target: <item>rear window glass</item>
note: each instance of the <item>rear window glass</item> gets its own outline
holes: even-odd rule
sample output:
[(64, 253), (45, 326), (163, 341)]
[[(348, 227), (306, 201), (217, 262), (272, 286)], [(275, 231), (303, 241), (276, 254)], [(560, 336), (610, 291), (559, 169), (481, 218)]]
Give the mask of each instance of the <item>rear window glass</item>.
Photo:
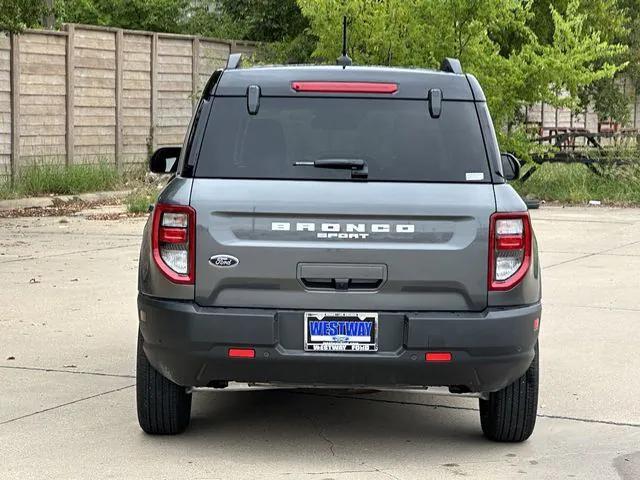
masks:
[(248, 115), (245, 97), (215, 97), (195, 172), (197, 177), (223, 178), (295, 179), (347, 180), (352, 177), (348, 170), (323, 169), (305, 166), (293, 166), (294, 162), (322, 159), (363, 159), (368, 163), (369, 181), (489, 182), (490, 178), (484, 145), (474, 104), (470, 102), (443, 102), (441, 116), (434, 119), (429, 115), (427, 102), (422, 100), (297, 97), (262, 97), (258, 115)]

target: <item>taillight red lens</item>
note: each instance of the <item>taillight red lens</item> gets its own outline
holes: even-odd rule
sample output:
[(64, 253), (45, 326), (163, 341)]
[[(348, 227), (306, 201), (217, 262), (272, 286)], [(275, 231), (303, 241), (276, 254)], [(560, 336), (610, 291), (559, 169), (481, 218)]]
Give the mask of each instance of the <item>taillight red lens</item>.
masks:
[(187, 228), (177, 228), (161, 227), (159, 232), (160, 236), (159, 241), (167, 243), (176, 243), (183, 244), (187, 242)]
[(153, 213), (152, 244), (153, 258), (157, 266), (166, 277), (174, 283), (187, 284), (193, 284), (195, 277), (195, 211), (188, 206), (162, 204), (160, 203), (155, 206)]
[(503, 236), (499, 236), (496, 240), (496, 246), (498, 250), (519, 250), (523, 248), (524, 244), (524, 240), (522, 235), (507, 235)]
[(515, 212), (513, 213), (496, 213), (491, 216), (490, 221), (489, 244), (489, 274), (488, 282), (489, 290), (498, 291), (508, 290), (516, 286), (525, 276), (530, 266), (532, 247), (532, 235), (529, 212)]

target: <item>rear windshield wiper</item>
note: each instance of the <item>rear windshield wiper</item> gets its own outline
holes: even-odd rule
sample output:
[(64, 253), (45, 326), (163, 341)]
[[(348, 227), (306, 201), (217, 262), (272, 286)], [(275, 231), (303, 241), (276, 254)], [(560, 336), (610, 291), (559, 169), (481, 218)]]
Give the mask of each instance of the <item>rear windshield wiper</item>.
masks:
[(311, 166), (316, 168), (339, 169), (351, 170), (351, 174), (352, 178), (365, 179), (368, 177), (368, 167), (367, 162), (363, 159), (350, 159), (333, 158), (329, 159), (319, 159), (312, 161), (299, 161), (294, 163), (294, 166)]

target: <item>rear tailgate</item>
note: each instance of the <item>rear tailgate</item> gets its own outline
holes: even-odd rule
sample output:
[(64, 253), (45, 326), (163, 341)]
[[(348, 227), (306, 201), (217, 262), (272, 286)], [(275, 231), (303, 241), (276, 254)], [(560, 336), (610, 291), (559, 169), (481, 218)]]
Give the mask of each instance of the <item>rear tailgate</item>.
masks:
[[(191, 204), (196, 210), (197, 223), (196, 254), (196, 302), (202, 306), (340, 310), (422, 310), (481, 311), (487, 306), (487, 262), (489, 217), (495, 210), (493, 187), (490, 183), (407, 183), (216, 179), (196, 178), (193, 185)], [(228, 255), (238, 258), (236, 266), (216, 266), (209, 260), (216, 255)]]

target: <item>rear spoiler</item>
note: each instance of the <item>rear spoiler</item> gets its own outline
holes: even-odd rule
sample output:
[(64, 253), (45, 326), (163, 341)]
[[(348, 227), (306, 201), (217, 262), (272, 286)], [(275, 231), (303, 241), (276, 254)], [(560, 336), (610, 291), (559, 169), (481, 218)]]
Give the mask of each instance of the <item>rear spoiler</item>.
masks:
[(229, 55), (225, 69), (237, 69), (241, 67), (242, 58), (242, 54), (240, 53), (234, 53)]
[[(264, 71), (258, 76), (250, 68), (239, 75), (237, 83), (221, 82), (222, 73), (227, 70), (240, 70), (243, 58), (242, 53), (234, 53), (229, 55), (225, 68), (216, 70), (209, 79), (203, 91), (203, 97), (208, 98), (214, 96), (220, 84), (223, 90), (219, 94), (226, 96), (247, 96), (248, 87), (259, 86), (260, 92), (255, 92), (256, 88), (252, 89), (253, 98), (248, 107), (250, 113), (254, 115), (257, 111), (254, 105), (255, 97), (277, 95), (289, 95), (293, 92), (288, 87), (284, 89), (279, 86), (283, 80), (289, 85), (302, 82), (364, 82), (348, 67), (343, 67), (340, 77), (323, 77), (318, 70), (306, 71), (302, 70), (296, 73), (296, 77), (287, 78), (286, 74)], [(409, 98), (428, 99), (437, 106), (430, 113), (436, 119), (439, 115), (437, 105), (440, 101), (453, 100), (470, 100), (480, 102), (486, 101), (484, 94), (477, 80), (473, 75), (464, 73), (460, 61), (456, 58), (445, 58), (442, 62), (440, 68), (441, 72), (454, 74), (464, 78), (451, 78), (446, 81), (446, 88), (441, 88), (442, 82), (436, 82), (432, 85), (411, 81), (409, 85), (409, 92), (404, 86), (402, 97)], [(383, 75), (376, 78), (373, 70), (371, 76), (366, 82), (379, 83), (388, 82), (388, 75)], [(397, 75), (406, 75), (405, 71)], [(440, 90), (431, 94), (431, 90)]]
[(218, 69), (214, 71), (207, 82), (206, 86), (203, 90), (203, 96), (208, 98), (214, 95), (216, 86), (220, 77), (224, 70), (237, 69), (241, 67), (242, 59), (242, 53), (234, 53), (229, 55), (226, 65), (224, 69)]

